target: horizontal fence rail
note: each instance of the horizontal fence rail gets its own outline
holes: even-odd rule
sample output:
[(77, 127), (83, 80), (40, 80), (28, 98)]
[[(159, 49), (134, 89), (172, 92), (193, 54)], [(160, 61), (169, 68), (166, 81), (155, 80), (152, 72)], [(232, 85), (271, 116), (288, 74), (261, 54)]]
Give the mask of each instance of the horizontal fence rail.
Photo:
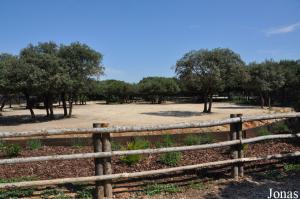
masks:
[(58, 160), (70, 160), (74, 159), (97, 158), (102, 158), (116, 156), (132, 155), (143, 154), (152, 154), (174, 152), (196, 150), (221, 147), (238, 145), (243, 144), (253, 143), (255, 142), (276, 139), (300, 138), (300, 133), (296, 134), (282, 134), (262, 136), (253, 138), (244, 139), (227, 141), (209, 144), (196, 145), (190, 146), (170, 147), (166, 148), (148, 149), (137, 150), (119, 151), (104, 152), (88, 153), (73, 154), (65, 155), (58, 155), (44, 156), (32, 157), (16, 158), (4, 159), (0, 159), (0, 164), (8, 164), (23, 163), (43, 161)]
[(125, 178), (130, 178), (146, 176), (158, 174), (164, 174), (188, 170), (203, 168), (211, 166), (216, 166), (227, 165), (237, 163), (243, 163), (264, 160), (279, 159), (284, 158), (295, 157), (300, 156), (300, 151), (292, 153), (284, 154), (279, 154), (271, 155), (260, 157), (253, 157), (227, 160), (211, 162), (199, 164), (168, 168), (166, 169), (161, 169), (145, 171), (132, 173), (123, 173), (107, 175), (85, 177), (65, 178), (49, 180), (45, 180), (31, 181), (11, 183), (6, 183), (0, 184), (0, 189), (17, 188), (26, 187), (39, 186), (54, 185), (70, 183), (88, 182), (99, 181), (118, 179)]
[[(0, 189), (16, 188), (38, 186), (54, 185), (70, 183), (87, 182), (96, 182), (96, 198), (103, 198), (103, 196), (111, 198), (112, 194), (111, 180), (123, 178), (130, 178), (146, 176), (150, 175), (163, 174), (202, 168), (213, 166), (232, 165), (232, 171), (235, 179), (244, 175), (244, 163), (263, 160), (280, 159), (300, 156), (300, 151), (282, 154), (276, 154), (259, 157), (244, 157), (243, 144), (247, 144), (262, 141), (280, 139), (300, 139), (300, 133), (288, 134), (281, 134), (262, 136), (245, 139), (243, 137), (242, 126), (243, 122), (249, 122), (253, 121), (292, 118), (296, 118), (300, 117), (300, 112), (293, 113), (274, 114), (255, 116), (243, 116), (240, 114), (232, 114), (231, 118), (220, 120), (172, 124), (145, 126), (136, 126), (108, 127), (108, 123), (95, 123), (93, 128), (56, 129), (52, 130), (45, 130), (21, 132), (0, 132), (0, 138), (23, 137), (29, 138), (33, 136), (47, 136), (56, 135), (79, 134), (93, 134), (94, 153), (82, 153), (62, 155), (55, 155), (32, 157), (27, 157), (4, 159), (0, 159), (0, 165), (7, 164), (13, 164), (33, 162), (57, 160), (66, 160), (90, 158), (95, 158), (95, 176), (67, 178), (7, 183), (0, 183)], [(230, 141), (226, 141), (208, 144), (185, 146), (148, 149), (120, 151), (111, 151), (110, 133), (114, 133), (156, 131), (179, 129), (212, 127), (221, 125), (230, 125)], [(116, 156), (121, 156), (141, 154), (153, 154), (197, 150), (213, 148), (230, 147), (232, 159), (191, 165), (130, 173), (122, 173), (112, 174), (111, 163), (111, 157)]]
[(0, 138), (19, 137), (43, 136), (59, 135), (64, 134), (84, 134), (88, 133), (92, 134), (105, 133), (117, 133), (132, 132), (153, 131), (170, 130), (175, 129), (198, 128), (210, 127), (231, 124), (239, 122), (245, 122), (261, 120), (281, 119), (286, 118), (293, 118), (300, 117), (299, 111), (294, 113), (273, 114), (258, 116), (244, 116), (226, 119), (209, 121), (197, 122), (182, 123), (176, 124), (154, 125), (150, 126), (121, 126), (101, 128), (79, 128), (63, 129), (41, 130), (37, 131), (11, 132), (0, 132)]

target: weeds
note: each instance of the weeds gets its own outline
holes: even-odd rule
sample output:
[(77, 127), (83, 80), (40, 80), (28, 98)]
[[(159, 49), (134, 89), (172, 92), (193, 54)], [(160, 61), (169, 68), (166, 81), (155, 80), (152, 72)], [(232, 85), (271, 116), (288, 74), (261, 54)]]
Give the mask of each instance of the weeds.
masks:
[(291, 172), (300, 171), (300, 164), (286, 163), (288, 164), (284, 164), (284, 171), (287, 172)]
[(207, 184), (206, 184), (202, 182), (194, 183), (196, 182), (191, 182), (189, 185), (190, 188), (192, 189), (203, 190), (207, 188), (208, 187)]
[[(136, 139), (133, 141), (128, 143), (125, 149), (126, 150), (130, 150), (145, 149), (150, 147), (150, 143), (146, 140), (142, 139)], [(120, 160), (124, 163), (128, 165), (133, 165), (137, 163), (142, 159), (142, 155), (137, 154), (135, 155), (129, 155), (121, 157)]]
[(152, 196), (157, 194), (166, 193), (172, 193), (181, 192), (181, 190), (177, 185), (173, 184), (151, 184), (147, 186), (146, 186), (145, 190), (144, 190), (147, 195)]
[(72, 144), (71, 142), (72, 146), (72, 147), (77, 148), (82, 148), (84, 145), (84, 140), (83, 142), (82, 138), (76, 138), (72, 139)]
[(34, 140), (29, 140), (27, 143), (27, 147), (31, 150), (33, 150), (38, 149), (42, 147), (42, 144), (40, 140), (38, 139), (32, 139)]
[(4, 149), (5, 152), (8, 157), (15, 157), (19, 155), (21, 151), (21, 147), (19, 145), (15, 144), (9, 144), (5, 146)]
[(166, 165), (170, 166), (174, 166), (178, 165), (178, 164), (181, 159), (181, 153), (179, 152), (171, 152), (163, 154), (160, 157), (160, 162)]
[(270, 127), (270, 131), (273, 133), (283, 133), (290, 132), (290, 130), (288, 126), (282, 121), (281, 121), (279, 122), (278, 122), (274, 124)]
[(213, 142), (213, 138), (212, 135), (208, 134), (204, 134), (200, 135), (189, 135), (184, 138), (184, 144), (189, 146), (192, 145), (196, 145), (212, 143)]
[(260, 136), (272, 135), (271, 134), (271, 132), (265, 127), (260, 128), (257, 132), (257, 135)]

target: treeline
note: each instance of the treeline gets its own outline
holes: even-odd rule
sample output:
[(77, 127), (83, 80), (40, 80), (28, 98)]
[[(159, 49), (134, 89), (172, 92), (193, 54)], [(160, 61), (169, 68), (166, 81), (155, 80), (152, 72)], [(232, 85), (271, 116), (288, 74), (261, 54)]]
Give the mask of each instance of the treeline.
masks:
[(102, 55), (84, 44), (78, 43), (73, 43), (69, 45), (58, 45), (53, 42), (47, 42), (34, 45), (30, 44), (25, 48), (21, 50), (18, 56), (7, 54), (0, 54), (0, 83), (1, 107), (3, 108), (6, 101), (13, 95), (21, 95), (25, 97), (26, 101), (26, 108), (30, 110), (31, 116), (33, 119), (35, 116), (33, 108), (39, 103), (43, 101), (47, 116), (52, 118), (54, 117), (53, 104), (58, 101), (62, 102), (65, 117), (72, 115), (72, 109), (74, 101), (85, 96), (91, 92), (90, 82), (96, 77), (103, 74), (104, 68), (101, 64), (102, 60)]
[(145, 77), (139, 82), (133, 84), (117, 80), (110, 80), (98, 81), (96, 77), (104, 74), (104, 68), (101, 63), (102, 55), (83, 43), (73, 43), (69, 45), (58, 45), (52, 42), (48, 42), (28, 46), (22, 50), (18, 56), (6, 54), (0, 54), (0, 91), (2, 108), (10, 96), (21, 95), (25, 97), (27, 107), (34, 118), (33, 108), (42, 101), (48, 117), (53, 117), (53, 103), (61, 102), (66, 117), (72, 115), (72, 108), (75, 101), (83, 104), (89, 99), (100, 100), (106, 100), (106, 103), (129, 103), (142, 100), (154, 103), (162, 103), (174, 97), (192, 97), (204, 103), (203, 112), (211, 112), (213, 99), (217, 96), (226, 96), (230, 101), (238, 97), (245, 103), (253, 103), (263, 107), (276, 105), (293, 106), (299, 111), (300, 105), (300, 60), (283, 60), (279, 61), (267, 60), (259, 63), (255, 62), (247, 64), (241, 59), (240, 55), (230, 49), (218, 48), (210, 50), (204, 49), (188, 52), (176, 62), (175, 69), (176, 78), (164, 77)]

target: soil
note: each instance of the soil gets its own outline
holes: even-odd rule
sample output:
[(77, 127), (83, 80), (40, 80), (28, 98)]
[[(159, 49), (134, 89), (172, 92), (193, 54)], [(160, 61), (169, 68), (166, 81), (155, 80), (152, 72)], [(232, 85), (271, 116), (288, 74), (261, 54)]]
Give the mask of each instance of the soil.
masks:
[(228, 118), (231, 113), (241, 113), (245, 115), (249, 115), (266, 114), (274, 112), (288, 112), (292, 110), (289, 108), (274, 107), (272, 111), (255, 106), (245, 106), (228, 103), (213, 103), (212, 114), (202, 114), (203, 104), (177, 104), (173, 103), (159, 104), (121, 104), (107, 105), (102, 102), (88, 102), (88, 105), (75, 105), (73, 112), (74, 114), (72, 118), (66, 119), (62, 117), (63, 112), (62, 108), (55, 108), (54, 111), (57, 117), (53, 120), (48, 120), (45, 117), (45, 110), (41, 109), (35, 109), (37, 119), (33, 122), (30, 118), (29, 111), (24, 109), (24, 107), (15, 107), (12, 109), (4, 109), (4, 111), (0, 117), (0, 131), (23, 131), (60, 128), (90, 128), (94, 122), (108, 122), (111, 126), (116, 125), (144, 125), (176, 123), (198, 121), (221, 119)]

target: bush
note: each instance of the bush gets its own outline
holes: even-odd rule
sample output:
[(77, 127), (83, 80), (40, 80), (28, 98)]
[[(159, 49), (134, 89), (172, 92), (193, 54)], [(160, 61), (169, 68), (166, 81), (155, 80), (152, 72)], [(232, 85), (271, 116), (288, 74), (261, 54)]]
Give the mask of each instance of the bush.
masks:
[(7, 156), (11, 157), (15, 157), (19, 155), (21, 151), (21, 147), (19, 145), (15, 144), (8, 144), (10, 145), (6, 145), (5, 148), (5, 152)]
[(40, 140), (38, 139), (32, 139), (34, 140), (29, 140), (27, 143), (27, 147), (31, 150), (33, 150), (41, 148), (42, 145)]
[[(128, 143), (125, 149), (126, 150), (131, 150), (144, 149), (149, 148), (150, 144), (147, 140), (141, 139), (136, 139), (133, 141)], [(128, 165), (133, 165), (137, 163), (142, 159), (142, 155), (136, 154), (138, 155), (130, 155), (122, 157), (121, 158), (120, 160), (124, 163)]]
[(166, 193), (173, 193), (180, 192), (181, 190), (177, 185), (173, 184), (153, 184), (146, 186), (145, 191), (146, 194), (152, 196), (157, 194)]
[(271, 132), (274, 133), (283, 133), (290, 132), (290, 130), (288, 126), (282, 121), (281, 121), (279, 122), (278, 122), (272, 125), (270, 129)]
[(112, 141), (111, 143), (111, 147), (112, 151), (114, 151), (122, 149), (122, 145), (120, 143)]
[(206, 144), (211, 143), (213, 142), (213, 138), (212, 135), (208, 134), (204, 134), (200, 135), (189, 135), (184, 138), (184, 144), (187, 145), (191, 145)]
[(166, 165), (170, 166), (174, 166), (178, 165), (178, 164), (181, 159), (181, 152), (170, 152), (168, 153), (162, 154), (160, 157), (160, 162)]
[(271, 134), (271, 133), (267, 128), (263, 127), (261, 128), (257, 131), (257, 135), (260, 136), (272, 135)]

